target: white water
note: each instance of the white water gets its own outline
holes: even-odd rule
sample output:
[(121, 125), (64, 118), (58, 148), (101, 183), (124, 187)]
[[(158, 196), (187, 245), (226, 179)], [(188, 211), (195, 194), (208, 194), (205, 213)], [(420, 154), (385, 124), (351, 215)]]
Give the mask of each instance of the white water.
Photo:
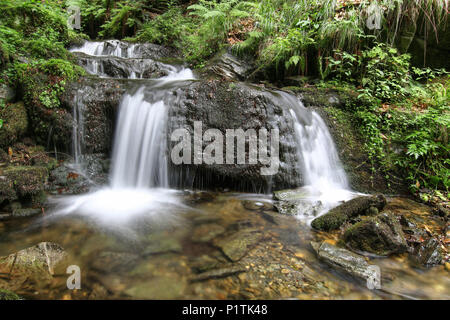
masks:
[[(118, 121), (114, 141), (112, 161), (111, 180), (109, 186), (85, 195), (56, 198), (56, 214), (78, 214), (87, 216), (104, 225), (122, 225), (133, 220), (139, 216), (144, 216), (170, 212), (185, 207), (176, 195), (176, 191), (168, 189), (168, 167), (166, 151), (166, 128), (168, 107), (165, 102), (166, 91), (163, 87), (169, 83), (184, 80), (195, 79), (191, 69), (178, 69), (172, 66), (167, 66), (168, 76), (145, 83), (135, 92), (125, 94), (119, 107)], [(83, 107), (77, 99), (74, 106), (74, 117), (77, 124), (74, 128), (74, 154), (77, 162), (80, 158), (82, 151), (81, 145), (82, 137)], [(80, 50), (90, 55), (102, 55), (104, 51), (104, 43), (86, 42)], [(122, 56), (123, 52), (116, 48), (111, 55)], [(146, 90), (155, 94), (151, 94), (151, 102), (146, 99)], [(128, 56), (132, 55), (132, 49), (127, 52)]]
[[(325, 213), (342, 202), (353, 198), (358, 194), (350, 190), (346, 175), (341, 163), (334, 143), (327, 126), (321, 117), (314, 111), (307, 110), (303, 105), (301, 101), (297, 100), (297, 103), (292, 103), (290, 113), (295, 121), (294, 126), (297, 140), (299, 144), (298, 153), (301, 160), (301, 170), (305, 184), (300, 190), (304, 195), (304, 199), (308, 204), (305, 210), (315, 208), (317, 216)], [(306, 211), (299, 215), (300, 218), (305, 217), (310, 221), (312, 221), (311, 212)]]
[(135, 52), (136, 45), (130, 44), (125, 47), (121, 46), (125, 44), (117, 40), (109, 40), (107, 41), (97, 42), (93, 42), (87, 41), (81, 46), (75, 47), (70, 49), (71, 52), (79, 52), (84, 53), (88, 55), (95, 56), (110, 56), (117, 57), (132, 58), (136, 57)]

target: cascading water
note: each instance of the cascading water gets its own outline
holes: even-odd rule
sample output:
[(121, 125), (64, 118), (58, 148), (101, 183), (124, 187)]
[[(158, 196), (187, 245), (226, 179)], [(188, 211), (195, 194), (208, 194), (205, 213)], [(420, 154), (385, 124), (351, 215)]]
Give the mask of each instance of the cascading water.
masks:
[[(58, 208), (56, 212), (62, 214), (76, 213), (89, 216), (104, 224), (122, 224), (137, 216), (164, 210), (171, 206), (174, 210), (182, 206), (174, 190), (168, 190), (168, 166), (166, 152), (166, 129), (168, 105), (173, 98), (171, 93), (179, 81), (195, 79), (191, 69), (178, 68), (168, 65), (160, 64), (167, 75), (161, 78), (140, 82), (138, 88), (134, 87), (125, 94), (119, 107), (118, 123), (115, 134), (109, 186), (85, 195), (66, 197), (57, 200)], [(111, 42), (106, 43), (86, 42), (83, 47), (72, 50), (99, 56), (105, 56), (110, 55), (122, 58), (133, 57), (134, 51), (134, 45), (125, 50), (120, 47), (120, 42)], [(75, 126), (73, 132), (75, 164), (79, 164), (82, 155), (83, 117), (83, 107), (82, 102), (75, 98), (74, 109)], [(136, 73), (130, 72), (128, 78), (136, 78)], [(99, 68), (87, 70), (92, 72)], [(111, 43), (116, 46), (111, 49)]]
[[(143, 57), (142, 52), (148, 52), (155, 48), (142, 48), (138, 45), (126, 45), (118, 40), (104, 42), (87, 42), (82, 46), (71, 50), (81, 53), (80, 60), (87, 71), (102, 77), (109, 77), (104, 62), (114, 58), (114, 66), (118, 71), (108, 71), (112, 76), (131, 79), (142, 78), (144, 72), (139, 72), (139, 66), (144, 67), (158, 63), (158, 69), (163, 70), (166, 75), (158, 79), (139, 80), (124, 96), (120, 105), (114, 141), (109, 187), (87, 195), (65, 199), (63, 213), (77, 212), (102, 217), (109, 222), (116, 220), (122, 221), (128, 217), (154, 210), (162, 205), (173, 204), (179, 205), (177, 198), (167, 191), (169, 186), (166, 135), (167, 135), (168, 109), (174, 98), (172, 92), (177, 86), (177, 81), (189, 80), (194, 78), (191, 70), (174, 67)], [(294, 127), (298, 144), (298, 156), (305, 185), (301, 188), (303, 196), (300, 216), (306, 216), (307, 220), (313, 215), (320, 215), (336, 205), (341, 201), (351, 199), (355, 195), (349, 190), (347, 180), (331, 136), (325, 123), (317, 113), (304, 107), (299, 99), (285, 92), (278, 91), (271, 94), (278, 104), (288, 107), (294, 122)], [(74, 109), (74, 115), (77, 125), (74, 129), (74, 152), (76, 160), (80, 159), (82, 151), (83, 122), (83, 104), (77, 100)]]
[(291, 107), (290, 112), (294, 120), (294, 128), (299, 146), (298, 150), (298, 154), (301, 161), (301, 170), (305, 185), (301, 188), (304, 195), (303, 201), (304, 205), (299, 217), (306, 217), (308, 221), (315, 216), (325, 213), (343, 201), (351, 200), (357, 194), (350, 190), (345, 172), (342, 166), (334, 143), (327, 126), (324, 121), (317, 112), (308, 110), (299, 99), (287, 98), (285, 93), (280, 93), (285, 97)]

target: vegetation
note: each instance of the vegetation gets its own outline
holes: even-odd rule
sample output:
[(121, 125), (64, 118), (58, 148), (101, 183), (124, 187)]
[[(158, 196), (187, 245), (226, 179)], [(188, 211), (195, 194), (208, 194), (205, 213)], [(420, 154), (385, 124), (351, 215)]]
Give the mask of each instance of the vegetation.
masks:
[[(179, 50), (192, 67), (202, 67), (209, 58), (224, 48), (231, 48), (235, 54), (252, 58), (257, 65), (253, 76), (283, 84), (288, 77), (303, 76), (310, 85), (338, 88), (358, 93), (358, 105), (349, 105), (346, 111), (354, 114), (356, 126), (361, 134), (374, 171), (378, 170), (389, 179), (406, 179), (412, 191), (423, 188), (448, 190), (450, 172), (448, 134), (449, 120), (449, 76), (445, 69), (439, 70), (411, 64), (411, 55), (408, 51), (417, 33), (424, 36), (426, 53), (428, 40), (437, 39), (447, 25), (448, 2), (440, 0), (361, 0), (355, 1), (325, 0), (259, 0), (255, 1), (217, 0), (184, 1), (170, 0), (151, 1), (139, 0), (98, 0), (42, 1), (10, 0), (0, 2), (2, 17), (0, 21), (0, 67), (2, 83), (8, 83), (22, 92), (25, 103), (51, 109), (57, 108), (65, 83), (78, 77), (83, 71), (74, 64), (71, 56), (66, 49), (70, 43), (86, 38), (85, 33), (92, 39), (118, 38), (138, 42), (149, 42), (173, 46)], [(67, 28), (65, 8), (74, 4), (81, 8), (81, 32)], [(0, 118), (0, 130), (4, 123)], [(372, 28), (375, 23), (380, 28)]]

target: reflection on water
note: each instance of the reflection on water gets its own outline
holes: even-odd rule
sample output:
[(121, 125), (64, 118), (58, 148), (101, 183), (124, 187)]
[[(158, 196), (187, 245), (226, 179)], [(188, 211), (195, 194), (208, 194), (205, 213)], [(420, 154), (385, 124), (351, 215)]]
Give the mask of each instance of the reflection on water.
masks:
[[(310, 246), (310, 242), (324, 239), (331, 241), (337, 236), (313, 232), (305, 223), (293, 217), (280, 215), (273, 210), (271, 198), (265, 195), (193, 193), (152, 194), (158, 201), (157, 214), (144, 214), (132, 210), (134, 205), (142, 208), (139, 195), (128, 199), (127, 208), (136, 214), (125, 225), (119, 214), (121, 205), (112, 193), (104, 195), (110, 214), (86, 215), (83, 205), (90, 200), (88, 195), (64, 215), (47, 215), (43, 218), (0, 222), (0, 257), (44, 241), (57, 242), (69, 253), (66, 263), (55, 269), (55, 275), (49, 281), (17, 278), (9, 278), (5, 275), (0, 275), (0, 287), (14, 287), (18, 293), (27, 298), (40, 299), (112, 299), (116, 298), (131, 299), (270, 299), (287, 298), (310, 299), (450, 299), (450, 286), (448, 273), (442, 266), (426, 270), (414, 268), (405, 255), (382, 259), (372, 259), (370, 263), (380, 265), (383, 274), (382, 290), (368, 290), (364, 283), (335, 270), (318, 260)], [(79, 265), (82, 273), (82, 289), (73, 291), (66, 289), (66, 265)], [(173, 205), (182, 209), (174, 212)], [(154, 208), (148, 207), (146, 212), (152, 212)]]

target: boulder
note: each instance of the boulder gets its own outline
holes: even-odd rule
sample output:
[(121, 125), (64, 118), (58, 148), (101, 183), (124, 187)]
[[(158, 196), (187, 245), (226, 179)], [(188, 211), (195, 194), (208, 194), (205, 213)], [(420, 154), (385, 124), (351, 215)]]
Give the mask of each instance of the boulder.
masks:
[(311, 224), (312, 227), (318, 230), (327, 231), (337, 229), (351, 218), (356, 217), (359, 215), (365, 215), (374, 213), (374, 209), (370, 209), (373, 207), (380, 211), (383, 209), (387, 202), (385, 197), (380, 194), (376, 196), (361, 196), (348, 201), (332, 209), (327, 213), (313, 220)]
[(344, 240), (349, 247), (353, 249), (373, 253), (377, 255), (384, 256), (396, 253), (401, 253), (406, 252), (408, 247), (402, 229), (402, 227), (396, 217), (392, 213), (384, 212), (377, 216), (366, 218), (347, 229), (344, 234)]
[[(251, 164), (246, 160), (244, 164), (238, 164), (236, 152), (233, 156), (233, 164), (207, 164), (203, 162), (199, 164), (185, 163), (177, 165), (171, 164), (174, 179), (172, 182), (174, 187), (183, 188), (221, 188), (225, 187), (230, 189), (254, 192), (263, 192), (272, 189), (280, 189), (294, 187), (302, 184), (300, 160), (297, 153), (297, 141), (295, 140), (294, 121), (288, 109), (293, 102), (288, 100), (285, 94), (238, 82), (228, 82), (217, 80), (209, 81), (196, 81), (177, 90), (177, 99), (172, 106), (169, 112), (169, 137), (177, 129), (186, 129), (192, 138), (194, 131), (194, 122), (202, 122), (202, 134), (209, 129), (217, 129), (223, 134), (223, 155), (225, 159), (227, 129), (241, 129), (245, 132), (249, 129), (254, 129), (258, 135), (259, 130), (264, 128), (269, 132), (274, 129), (279, 129), (279, 162), (278, 171), (272, 175), (261, 175), (261, 168), (268, 167), (259, 163)], [(180, 141), (173, 141), (169, 145), (171, 150)], [(211, 142), (203, 141), (202, 150)], [(248, 148), (246, 148), (245, 159), (248, 159)]]

